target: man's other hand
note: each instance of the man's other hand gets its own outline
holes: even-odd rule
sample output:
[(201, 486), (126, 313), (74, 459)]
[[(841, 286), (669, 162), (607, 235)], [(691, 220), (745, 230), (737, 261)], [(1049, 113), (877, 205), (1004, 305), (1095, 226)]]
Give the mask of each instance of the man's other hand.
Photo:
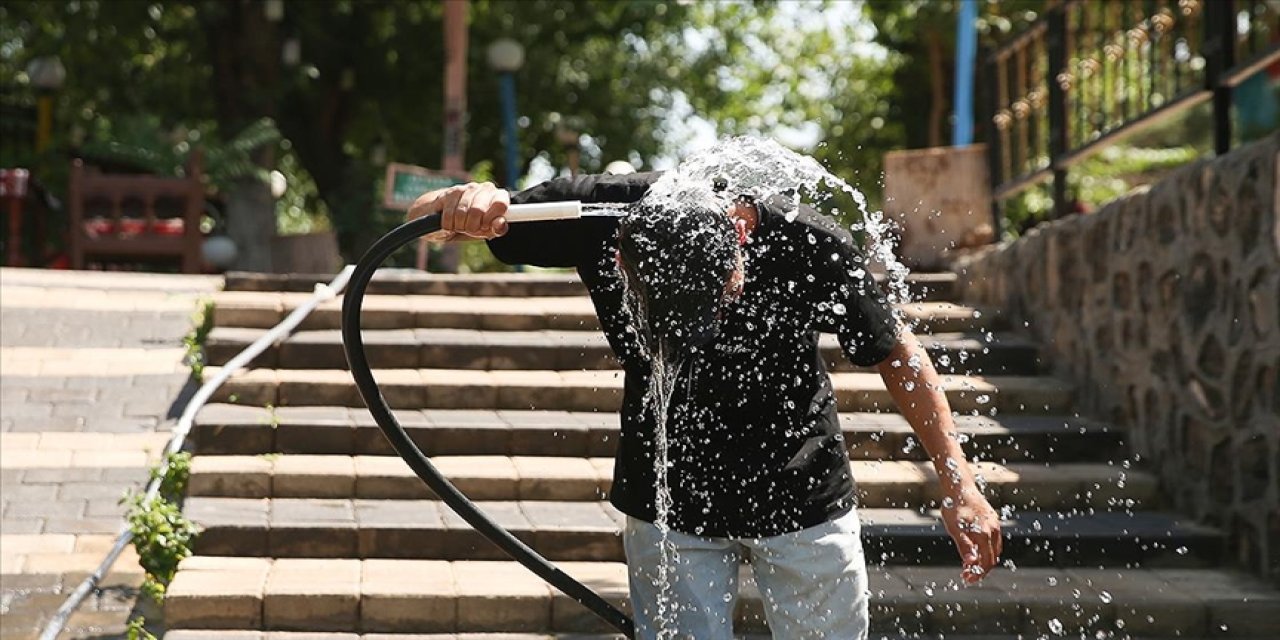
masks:
[(507, 191), (497, 188), (490, 182), (459, 185), (427, 193), (419, 197), (409, 209), (406, 219), (411, 220), (428, 215), (441, 214), (441, 230), (426, 237), (433, 241), (448, 241), (460, 236), (482, 239), (491, 239), (505, 234), (509, 228), (505, 217), (509, 204), (509, 195)]
[(956, 545), (962, 560), (962, 577), (967, 584), (977, 583), (995, 567), (1002, 552), (1001, 519), (985, 498), (975, 492), (963, 492), (960, 499), (948, 498), (941, 511), (945, 526)]

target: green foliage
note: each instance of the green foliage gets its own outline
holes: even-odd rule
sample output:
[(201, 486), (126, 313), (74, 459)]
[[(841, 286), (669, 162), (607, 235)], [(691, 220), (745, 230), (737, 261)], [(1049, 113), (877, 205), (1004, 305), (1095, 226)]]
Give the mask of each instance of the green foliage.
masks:
[(138, 616), (131, 619), (127, 624), (125, 636), (126, 640), (158, 640), (145, 626), (147, 620), (142, 616)]
[[(1193, 161), (1202, 155), (1203, 151), (1194, 146), (1163, 148), (1147, 148), (1124, 145), (1116, 145), (1107, 148), (1072, 168), (1068, 175), (1068, 193), (1083, 211), (1094, 210), (1138, 187), (1156, 182), (1169, 172)], [(1004, 205), (1007, 237), (1016, 237), (1037, 224), (1052, 217), (1053, 202), (1049, 185), (1043, 184), (1028, 189), (1008, 200)]]
[(211, 299), (201, 299), (191, 317), (192, 330), (182, 339), (185, 351), (184, 362), (191, 368), (191, 376), (197, 381), (203, 381), (203, 371), (206, 364), (204, 346), (213, 327), (214, 304)]
[(173, 578), (181, 561), (192, 554), (192, 544), (199, 531), (199, 527), (182, 514), (180, 502), (185, 491), (190, 472), (190, 453), (181, 452), (167, 456), (160, 466), (152, 470), (152, 478), (161, 478), (160, 490), (157, 496), (147, 501), (143, 493), (131, 492), (120, 501), (128, 506), (125, 518), (132, 535), (132, 541), (145, 574), (142, 592), (157, 602), (161, 601), (167, 586)]
[(216, 192), (225, 192), (242, 180), (268, 181), (269, 173), (256, 162), (255, 155), (278, 144), (282, 136), (272, 119), (262, 118), (252, 123), (226, 142), (220, 141), (214, 125), (206, 125), (201, 128), (166, 128), (155, 115), (132, 115), (113, 121), (103, 120), (94, 139), (83, 144), (82, 150), (88, 158), (131, 166), (158, 175), (181, 175), (193, 149), (200, 148), (204, 155), (204, 167), (208, 181)]
[(159, 496), (171, 502), (180, 502), (185, 494), (190, 477), (191, 453), (181, 451), (167, 455), (164, 463), (150, 470), (150, 479), (160, 479)]
[(142, 616), (136, 616), (128, 621), (125, 634), (126, 640), (159, 640), (145, 627), (146, 619)]

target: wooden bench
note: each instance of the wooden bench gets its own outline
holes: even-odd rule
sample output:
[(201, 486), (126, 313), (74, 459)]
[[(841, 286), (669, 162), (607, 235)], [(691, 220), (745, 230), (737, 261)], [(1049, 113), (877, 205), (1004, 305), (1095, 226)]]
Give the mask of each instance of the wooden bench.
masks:
[(181, 178), (127, 174), (107, 174), (85, 167), (81, 159), (74, 160), (69, 184), (70, 248), (72, 269), (84, 269), (90, 263), (127, 262), (178, 262), (183, 273), (199, 273), (202, 269), (200, 222), (204, 207), (205, 187), (202, 181), (202, 155), (196, 150), (188, 162), (186, 176)]

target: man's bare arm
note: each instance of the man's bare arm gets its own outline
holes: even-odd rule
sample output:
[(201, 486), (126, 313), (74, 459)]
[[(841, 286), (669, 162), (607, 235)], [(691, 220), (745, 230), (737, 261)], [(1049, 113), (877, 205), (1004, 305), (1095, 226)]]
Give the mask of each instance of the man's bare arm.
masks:
[(878, 366), (880, 374), (903, 416), (907, 419), (929, 457), (937, 473), (944, 497), (942, 512), (944, 522), (960, 553), (964, 567), (963, 576), (966, 582), (976, 582), (995, 566), (1002, 549), (999, 517), (978, 488), (972, 471), (964, 456), (941, 380), (927, 353), (914, 335), (904, 328), (891, 355)]

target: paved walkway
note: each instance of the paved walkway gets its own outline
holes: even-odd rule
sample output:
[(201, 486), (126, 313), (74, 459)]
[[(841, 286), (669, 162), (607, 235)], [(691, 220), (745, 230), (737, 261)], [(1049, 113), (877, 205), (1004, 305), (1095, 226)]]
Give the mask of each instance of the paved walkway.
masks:
[[(189, 393), (181, 339), (190, 330), (190, 318), (199, 298), (219, 288), (220, 277), (0, 269), (0, 503), (0, 636), (12, 640), (35, 637), (68, 592), (99, 563), (122, 525), (120, 498), (127, 489), (142, 486)], [(119, 635), (133, 607), (142, 573), (131, 550), (114, 567), (103, 588), (87, 600), (68, 628), (70, 636)]]

